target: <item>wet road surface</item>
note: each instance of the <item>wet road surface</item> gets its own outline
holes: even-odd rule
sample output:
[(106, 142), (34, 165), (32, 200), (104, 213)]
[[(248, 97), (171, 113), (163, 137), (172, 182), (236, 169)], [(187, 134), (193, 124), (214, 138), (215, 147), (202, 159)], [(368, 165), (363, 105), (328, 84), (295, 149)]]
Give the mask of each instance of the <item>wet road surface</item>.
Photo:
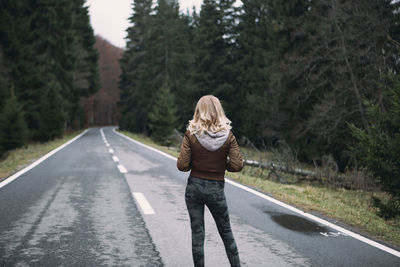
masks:
[[(188, 173), (179, 172), (176, 168), (176, 160), (135, 143), (116, 133), (111, 127), (91, 129), (83, 136), (14, 181), (0, 189), (0, 265), (43, 266), (192, 266), (190, 231), (190, 224), (184, 201), (184, 192)], [(231, 222), (243, 266), (400, 266), (400, 258), (288, 210), (237, 187), (227, 182), (225, 189), (231, 217)], [(206, 208), (206, 225), (205, 260), (206, 266), (230, 266), (211, 215)]]

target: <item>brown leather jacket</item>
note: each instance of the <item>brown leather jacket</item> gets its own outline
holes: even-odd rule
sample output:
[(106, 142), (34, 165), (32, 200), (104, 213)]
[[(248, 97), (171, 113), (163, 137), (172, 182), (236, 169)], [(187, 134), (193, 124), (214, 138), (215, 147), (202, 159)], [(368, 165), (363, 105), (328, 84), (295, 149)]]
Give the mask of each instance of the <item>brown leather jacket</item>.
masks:
[[(224, 180), (225, 169), (232, 172), (238, 172), (242, 170), (243, 166), (243, 162), (235, 136), (230, 131), (228, 137), (221, 147), (214, 151), (210, 151), (202, 146), (195, 135), (191, 135), (189, 131), (186, 131), (183, 139), (179, 156), (177, 162), (177, 166), (180, 171), (191, 171), (190, 175), (195, 177), (213, 180)], [(229, 155), (229, 160), (227, 160)]]

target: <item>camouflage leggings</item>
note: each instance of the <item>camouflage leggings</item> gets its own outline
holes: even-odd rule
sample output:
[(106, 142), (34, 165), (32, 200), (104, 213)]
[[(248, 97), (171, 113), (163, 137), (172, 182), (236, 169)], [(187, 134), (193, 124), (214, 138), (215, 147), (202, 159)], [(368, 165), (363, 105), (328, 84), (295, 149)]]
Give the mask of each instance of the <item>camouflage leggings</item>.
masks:
[(224, 192), (224, 182), (208, 180), (193, 177), (189, 176), (185, 194), (185, 199), (191, 222), (192, 240), (192, 254), (195, 267), (204, 266), (204, 241), (205, 237), (204, 224), (204, 206), (206, 205), (210, 211), (216, 223), (220, 235), (223, 241), (228, 258), (231, 266), (240, 266), (240, 261), (237, 248), (231, 228), (230, 223), (228, 209)]

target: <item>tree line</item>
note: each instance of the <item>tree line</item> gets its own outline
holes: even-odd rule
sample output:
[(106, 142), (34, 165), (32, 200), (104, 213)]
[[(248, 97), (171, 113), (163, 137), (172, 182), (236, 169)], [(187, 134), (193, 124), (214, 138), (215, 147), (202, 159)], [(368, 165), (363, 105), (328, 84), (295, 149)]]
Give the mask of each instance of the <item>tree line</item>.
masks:
[(153, 6), (152, 0), (134, 0), (130, 26), (127, 30), (127, 47), (120, 62), (122, 71), (120, 82), (121, 98), (121, 128), (150, 135), (159, 142), (164, 142), (174, 127), (182, 133), (193, 113), (195, 103), (203, 94), (212, 94), (220, 98), (228, 117), (233, 121), (234, 132), (240, 138), (245, 137), (258, 146), (272, 147), (284, 141), (297, 151), (300, 161), (319, 163), (322, 156), (331, 155), (342, 171), (348, 168), (364, 168), (382, 183), (386, 181), (399, 211), (400, 203), (400, 150), (399, 122), (400, 118), (399, 80), (398, 73), (400, 44), (399, 1), (383, 0), (242, 0), (242, 6), (235, 6), (233, 0), (204, 0), (200, 12), (182, 14), (176, 1), (160, 0)]
[(95, 40), (89, 19), (88, 11), (84, 0), (18, 0), (12, 1), (0, 0), (0, 152), (0, 156), (6, 151), (24, 145), (28, 141), (46, 141), (62, 135), (67, 128), (79, 128), (83, 117), (82, 111), (79, 106), (80, 98), (94, 93), (99, 90), (98, 59), (98, 53), (94, 48)]

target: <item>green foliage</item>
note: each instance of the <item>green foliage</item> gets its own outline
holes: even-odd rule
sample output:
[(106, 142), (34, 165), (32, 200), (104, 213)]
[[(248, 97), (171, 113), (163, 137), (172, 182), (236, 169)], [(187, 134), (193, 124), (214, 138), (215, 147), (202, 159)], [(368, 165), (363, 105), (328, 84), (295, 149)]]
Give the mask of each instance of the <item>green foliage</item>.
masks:
[(151, 1), (134, 1), (133, 15), (130, 19), (133, 25), (128, 30), (128, 39), (127, 48), (121, 60), (122, 73), (120, 82), (121, 96), (121, 111), (122, 117), (120, 123), (121, 128), (135, 132), (148, 133), (150, 123), (148, 115), (151, 111), (155, 101), (155, 96), (161, 87), (168, 86), (173, 94), (178, 96), (177, 101), (182, 119), (186, 120), (193, 101), (189, 98), (191, 58), (190, 49), (190, 30), (187, 17), (179, 15), (179, 7), (177, 3), (163, 0), (159, 1), (151, 15)]
[(121, 96), (121, 128), (131, 131), (148, 134), (153, 131), (149, 115), (152, 111), (159, 88), (168, 87), (174, 97), (177, 110), (177, 128), (183, 131), (193, 113), (195, 103), (202, 95), (211, 94), (219, 97), (238, 137), (246, 136), (257, 146), (265, 146), (272, 148), (282, 141), (298, 152), (301, 161), (320, 163), (322, 158), (332, 154), (341, 171), (350, 166), (348, 145), (355, 141), (347, 123), (352, 123), (360, 129), (367, 129), (372, 120), (363, 106), (363, 99), (378, 103), (382, 97), (382, 90), (379, 86), (384, 80), (382, 73), (392, 70), (398, 73), (399, 35), (400, 27), (398, 10), (400, 3), (391, 1), (361, 0), (348, 1), (330, 0), (297, 0), (291, 1), (269, 0), (242, 0), (242, 7), (236, 8), (231, 0), (204, 0), (199, 14), (185, 15), (179, 14), (177, 4), (173, 1), (159, 0), (153, 9), (150, 0), (135, 0), (128, 35), (127, 48), (121, 61), (122, 74), (120, 82)]
[(63, 101), (60, 94), (61, 87), (57, 81), (53, 79), (47, 86), (46, 91), (42, 98), (40, 113), (41, 120), (40, 125), (38, 132), (39, 140), (42, 141), (49, 141), (62, 136), (64, 130), (65, 120), (65, 115), (63, 111)]
[(149, 98), (147, 87), (153, 78), (149, 74), (150, 62), (147, 47), (149, 36), (150, 15), (152, 2), (151, 0), (135, 0), (133, 3), (133, 14), (129, 19), (132, 24), (127, 30), (127, 45), (126, 50), (120, 62), (122, 72), (119, 84), (121, 92), (121, 99), (120, 103), (121, 109), (121, 115), (120, 125), (121, 129), (125, 129), (135, 132), (145, 132), (147, 128), (147, 121), (148, 103), (151, 99), (151, 94)]
[(174, 102), (174, 98), (170, 91), (168, 87), (162, 87), (156, 95), (156, 99), (151, 111), (149, 114), (151, 134), (151, 138), (156, 142), (161, 144), (168, 145), (168, 139), (172, 133), (176, 125), (176, 110)]
[(375, 198), (375, 203), (380, 209), (380, 214), (385, 217), (390, 218), (400, 215), (400, 121), (400, 82), (397, 78), (391, 77), (390, 80), (395, 81), (392, 87), (386, 88), (385, 92), (387, 103), (384, 108), (381, 106), (367, 102), (368, 114), (371, 120), (368, 130), (361, 129), (352, 124), (350, 127), (353, 135), (357, 140), (357, 144), (352, 149), (353, 154), (357, 159), (362, 167), (363, 165), (376, 179), (379, 183), (383, 191), (388, 192), (392, 197), (386, 204)]
[[(243, 0), (243, 13), (239, 16), (238, 35), (237, 40), (238, 50), (235, 55), (236, 83), (235, 90), (238, 96), (242, 101), (241, 105), (236, 108), (239, 111), (235, 123), (239, 129), (239, 133), (254, 141), (258, 141), (262, 134), (265, 115), (268, 111), (268, 107), (271, 107), (270, 98), (266, 95), (267, 93), (269, 78), (268, 68), (270, 64), (270, 59), (269, 52), (274, 46), (269, 43), (271, 36), (271, 24), (266, 3), (262, 0)], [(246, 70), (246, 75), (243, 75), (243, 70)]]
[(20, 147), (26, 144), (28, 135), (27, 128), (24, 118), (23, 111), (15, 96), (13, 96), (8, 98), (1, 111), (0, 118), (0, 155), (6, 151), (9, 150)]
[[(7, 1), (0, 0), (0, 88), (4, 80), (7, 87), (11, 82), (15, 89), (15, 94), (23, 109), (30, 139), (44, 141), (60, 135), (66, 127), (72, 127), (79, 116), (79, 107), (80, 97), (95, 93), (99, 88), (99, 79), (97, 61), (98, 57), (97, 52), (94, 48), (95, 39), (90, 25), (88, 11), (84, 0), (47, 0), (29, 1), (25, 0)], [(1, 87), (0, 95), (4, 94)], [(48, 103), (50, 99), (55, 102)], [(56, 118), (61, 120), (56, 122)]]

